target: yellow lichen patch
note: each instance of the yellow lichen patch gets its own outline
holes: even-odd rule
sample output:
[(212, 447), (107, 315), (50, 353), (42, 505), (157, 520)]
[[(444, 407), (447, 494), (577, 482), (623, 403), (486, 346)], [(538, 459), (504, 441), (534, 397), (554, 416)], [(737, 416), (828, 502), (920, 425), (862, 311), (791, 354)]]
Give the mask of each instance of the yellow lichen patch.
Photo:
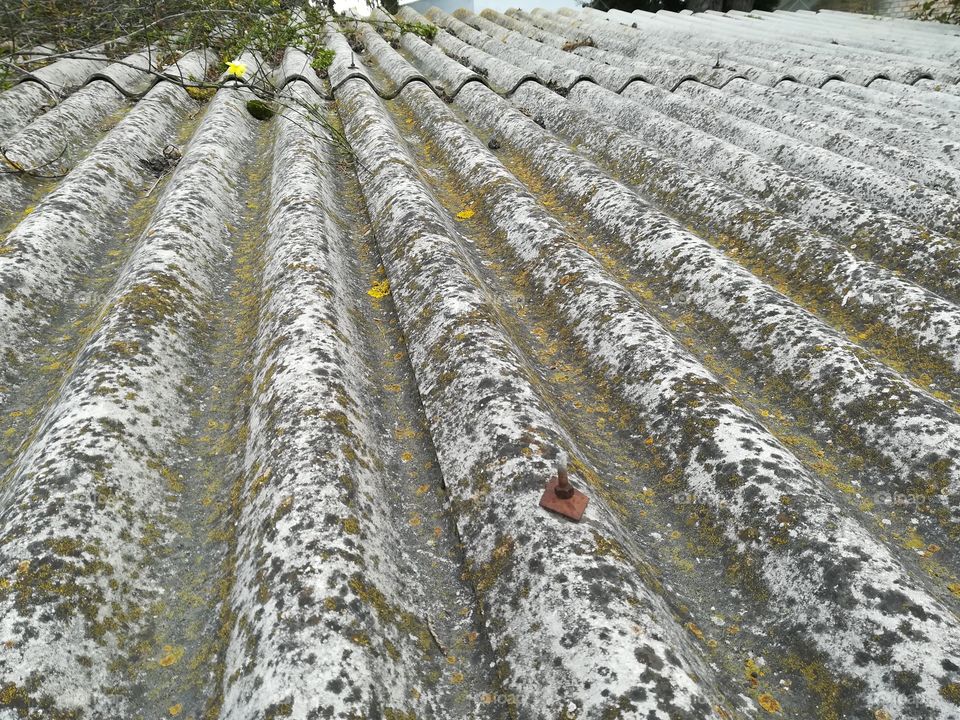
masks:
[(419, 527), (422, 523), (422, 519), (419, 514), (414, 513), (411, 517), (408, 524), (412, 527)]
[(367, 294), (375, 299), (380, 299), (390, 294), (390, 286), (388, 280), (383, 280), (381, 281), (374, 282), (367, 292)]
[(276, 522), (285, 515), (293, 508), (293, 496), (286, 496), (279, 504), (273, 515), (273, 521)]
[(758, 697), (758, 702), (763, 709), (769, 713), (779, 713), (781, 710), (781, 704), (773, 696), (765, 692)]
[(452, 684), (460, 684), (464, 682), (465, 677), (463, 673), (458, 671), (458, 672), (453, 673), (450, 680)]
[(940, 687), (939, 694), (951, 703), (955, 705), (960, 705), (960, 683), (950, 683)]
[(625, 555), (619, 543), (615, 540), (610, 538), (606, 538), (594, 531), (593, 533), (595, 545), (595, 551), (597, 555), (614, 557), (620, 560), (626, 560)]
[(744, 664), (745, 674), (747, 679), (753, 687), (759, 684), (759, 679), (766, 673), (752, 658), (748, 658)]
[(693, 622), (688, 622), (685, 626), (687, 630), (702, 642), (705, 640), (704, 634), (700, 628)]
[(473, 210), (468, 208), (461, 211), (457, 213), (455, 217), (460, 221), (467, 220), (473, 217), (475, 213)]
[(416, 488), (416, 495), (421, 496), (427, 493), (430, 488), (429, 484), (422, 484)]
[(908, 527), (905, 533), (894, 536), (902, 542), (904, 548), (916, 551), (926, 551), (927, 544), (914, 527)]
[(408, 451), (404, 451), (401, 455), (401, 460), (405, 463), (410, 462), (413, 458), (412, 453)]
[(256, 477), (250, 486), (250, 494), (251, 498), (256, 498), (259, 493), (269, 480), (273, 471), (269, 467), (268, 469)]
[(176, 703), (168, 708), (168, 711), (171, 716), (175, 717), (180, 715), (183, 709), (182, 703)]
[(158, 661), (158, 664), (162, 667), (169, 667), (181, 660), (184, 654), (184, 647), (165, 645), (162, 649), (162, 655)]
[(874, 712), (874, 720), (892, 720), (890, 713), (883, 709), (876, 709)]
[(13, 702), (23, 695), (16, 684), (11, 683), (4, 686), (0, 691), (0, 706), (9, 706), (13, 704)]
[(951, 583), (947, 585), (948, 590), (960, 599), (960, 583)]
[(493, 550), (490, 561), (482, 564), (475, 574), (475, 585), (478, 592), (482, 593), (492, 587), (507, 565), (514, 550), (514, 539), (510, 536), (503, 536)]

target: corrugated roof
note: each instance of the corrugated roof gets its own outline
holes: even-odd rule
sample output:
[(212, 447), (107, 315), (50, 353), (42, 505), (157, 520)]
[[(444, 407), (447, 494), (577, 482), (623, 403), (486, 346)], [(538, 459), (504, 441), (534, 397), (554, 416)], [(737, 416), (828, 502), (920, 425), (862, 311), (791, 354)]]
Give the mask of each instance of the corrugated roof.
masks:
[[(439, 26), (430, 42), (387, 22), (328, 28), (329, 77), (317, 77), (306, 54), (291, 47), (276, 68), (247, 55), (247, 74), (206, 100), (163, 77), (209, 77), (213, 56), (197, 51), (159, 72), (152, 56), (58, 60), (0, 95), (0, 136), (13, 172), (0, 176), (0, 498), (0, 717), (441, 718), (954, 718), (960, 715), (960, 567), (956, 550), (960, 499), (960, 36), (943, 26), (824, 13), (445, 12), (401, 10), (400, 19)], [(591, 501), (578, 524), (538, 506), (545, 485), (563, 469)], [(280, 89), (273, 119), (256, 120), (247, 104), (267, 82)]]

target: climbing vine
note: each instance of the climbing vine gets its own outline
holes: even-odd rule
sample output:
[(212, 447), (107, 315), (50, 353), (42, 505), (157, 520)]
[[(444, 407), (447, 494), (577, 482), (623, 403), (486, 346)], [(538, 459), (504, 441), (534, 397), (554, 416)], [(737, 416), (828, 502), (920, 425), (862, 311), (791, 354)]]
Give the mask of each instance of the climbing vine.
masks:
[(948, 24), (956, 24), (960, 25), (960, 0), (925, 0), (913, 6), (914, 18), (922, 20), (935, 21)]
[[(211, 49), (220, 59), (203, 78), (164, 78), (184, 87), (195, 100), (206, 101), (222, 86), (248, 80), (257, 72), (238, 59), (245, 55), (275, 67), (288, 47), (298, 47), (310, 57), (312, 69), (324, 78), (336, 55), (323, 44), (327, 26), (348, 20), (335, 11), (332, 0), (317, 3), (282, 0), (176, 0), (160, 3), (135, 0), (15, 0), (16, 5), (0, 10), (0, 91), (12, 85), (23, 76), (61, 58), (106, 58), (115, 63), (124, 63), (123, 58), (137, 52), (149, 51), (154, 75), (193, 49)], [(282, 115), (309, 128), (314, 121), (325, 129), (324, 138), (332, 138), (346, 150), (346, 144), (317, 108), (308, 106), (278, 91), (268, 78), (261, 75), (246, 87), (255, 97), (246, 104), (252, 116), (265, 121), (286, 108), (297, 110)], [(380, 14), (377, 19), (348, 18), (351, 26), (358, 22), (393, 26), (391, 30), (432, 38), (437, 28), (421, 23), (404, 23)], [(0, 161), (6, 160), (0, 172), (52, 177), (48, 168), (28, 168), (11, 161), (0, 146)], [(384, 0), (366, 0), (375, 8)]]

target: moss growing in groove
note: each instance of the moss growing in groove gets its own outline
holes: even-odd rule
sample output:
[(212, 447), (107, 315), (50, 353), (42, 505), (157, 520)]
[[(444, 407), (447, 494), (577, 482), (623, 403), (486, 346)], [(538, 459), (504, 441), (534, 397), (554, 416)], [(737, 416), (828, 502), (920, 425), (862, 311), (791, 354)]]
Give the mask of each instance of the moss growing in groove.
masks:
[(782, 664), (784, 668), (800, 675), (813, 695), (819, 698), (818, 715), (819, 720), (839, 720), (846, 716), (846, 710), (854, 705), (851, 697), (856, 689), (851, 679), (834, 674), (821, 659), (815, 658), (807, 660), (792, 652), (787, 655)]
[(262, 121), (267, 121), (274, 117), (276, 111), (273, 106), (259, 99), (251, 99), (246, 102), (246, 108), (250, 115), (256, 119)]

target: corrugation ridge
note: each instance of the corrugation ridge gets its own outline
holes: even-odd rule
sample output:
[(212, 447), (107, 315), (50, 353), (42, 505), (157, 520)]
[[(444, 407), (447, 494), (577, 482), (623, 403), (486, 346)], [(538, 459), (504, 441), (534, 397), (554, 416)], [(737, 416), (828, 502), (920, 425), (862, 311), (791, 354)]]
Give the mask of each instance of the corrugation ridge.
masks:
[(821, 68), (809, 68), (792, 57), (784, 58), (773, 57), (762, 52), (755, 43), (742, 42), (733, 47), (726, 41), (709, 38), (676, 24), (676, 19), (666, 16), (643, 14), (643, 19), (636, 13), (622, 20), (617, 13), (602, 13), (585, 7), (581, 12), (581, 16), (596, 22), (620, 23), (623, 27), (623, 31), (635, 39), (639, 38), (645, 41), (651, 37), (662, 37), (665, 32), (676, 42), (689, 44), (700, 49), (710, 49), (712, 53), (722, 55), (734, 51), (731, 56), (738, 61), (761, 67), (782, 77), (788, 75), (795, 77), (807, 84), (815, 85), (821, 82), (827, 71)]
[(871, 138), (878, 142), (886, 143), (960, 167), (960, 147), (933, 133), (903, 127), (889, 120), (855, 112), (841, 105), (830, 103), (828, 97), (818, 97), (809, 92), (799, 101), (790, 97), (790, 93), (781, 88), (765, 88), (749, 82), (739, 82), (726, 89), (738, 95), (751, 98), (767, 106), (812, 119), (821, 118), (832, 127), (841, 128), (848, 132)]
[[(572, 15), (558, 11), (554, 13), (542, 10), (535, 10), (531, 16), (535, 18), (551, 18), (567, 26), (579, 28), (585, 25), (596, 29), (601, 43), (608, 43), (608, 36), (618, 36), (624, 53), (629, 54), (648, 45), (656, 47), (659, 52), (670, 52), (671, 46), (663, 45), (663, 35), (646, 33), (641, 35), (637, 35), (638, 28), (629, 15), (624, 22), (619, 22), (615, 19), (625, 14), (615, 10), (604, 13), (599, 17), (592, 14)], [(735, 62), (738, 68), (747, 67), (743, 71), (752, 81), (769, 86), (788, 78), (794, 79), (800, 77), (795, 71), (787, 70), (772, 61), (750, 57), (748, 62), (740, 52), (734, 56), (723, 58), (724, 63)], [(684, 51), (696, 54), (700, 61), (708, 64), (720, 62), (723, 52), (717, 52), (707, 55), (701, 48), (684, 46)], [(642, 43), (635, 42), (639, 36), (643, 39)]]
[(814, 96), (821, 102), (846, 109), (857, 114), (884, 119), (903, 128), (918, 132), (951, 137), (960, 142), (960, 134), (950, 121), (912, 112), (907, 109), (901, 109), (892, 102), (884, 104), (882, 99), (866, 99), (870, 96), (885, 96), (881, 91), (864, 88), (866, 97), (857, 97), (835, 90), (841, 83), (830, 83), (823, 88), (815, 88), (799, 84), (778, 86), (792, 94), (804, 97)]
[(701, 84), (684, 86), (678, 93), (706, 106), (718, 108), (732, 115), (811, 145), (919, 183), (955, 196), (960, 194), (960, 170), (932, 159), (920, 157), (913, 153), (908, 153), (895, 146), (881, 144), (816, 120), (803, 118), (734, 94), (722, 93)]
[(646, 104), (689, 125), (697, 127), (775, 162), (784, 168), (819, 181), (835, 189), (919, 223), (939, 232), (954, 232), (960, 225), (960, 200), (945, 192), (917, 185), (889, 172), (840, 156), (833, 152), (814, 146), (758, 124), (648, 85), (632, 84), (622, 96), (639, 104)]
[[(889, 200), (890, 204), (901, 206), (901, 213), (905, 210), (912, 210), (915, 214), (919, 213), (923, 214), (923, 222), (932, 224), (931, 229), (946, 232), (955, 232), (957, 229), (957, 225), (951, 218), (949, 207), (954, 206), (953, 216), (960, 217), (960, 204), (954, 199), (947, 195), (924, 189), (924, 193), (929, 197), (932, 196), (937, 198), (943, 202), (933, 205), (922, 203), (915, 199), (911, 199), (914, 194), (916, 194), (916, 190), (912, 189), (908, 197), (897, 195), (891, 191), (887, 192), (884, 196), (885, 200)], [(636, 94), (631, 91), (635, 88), (639, 90), (639, 84), (635, 83), (626, 88), (624, 96), (616, 96), (621, 98), (623, 102), (629, 102), (635, 105), (637, 112), (649, 113), (650, 109), (643, 100), (648, 100), (651, 93), (656, 94), (657, 98), (665, 100), (665, 101), (675, 97), (675, 102), (682, 102), (680, 98), (652, 86), (647, 86), (643, 90), (644, 95), (643, 99), (629, 96)], [(694, 125), (690, 125), (683, 122), (682, 118), (676, 118), (657, 111), (657, 116), (664, 119), (668, 117), (675, 121), (679, 121), (683, 126), (688, 127), (701, 135), (706, 135), (713, 141), (724, 143), (730, 142), (727, 140), (720, 140), (699, 129)], [(867, 179), (873, 173), (892, 182), (903, 184), (903, 180), (877, 170), (868, 166), (863, 166), (867, 175)], [(797, 147), (808, 148), (807, 153), (811, 152), (823, 155), (829, 157), (839, 157), (821, 149), (796, 143)], [(832, 176), (825, 177), (831, 177), (838, 182), (842, 181), (849, 184), (849, 179), (846, 173), (838, 171)], [(580, 88), (599, 87), (592, 83), (586, 84), (582, 83), (577, 85), (572, 92), (577, 93)], [(873, 181), (870, 187), (871, 191), (882, 190), (882, 186)], [(740, 171), (738, 166), (725, 169), (734, 172)], [(784, 172), (777, 166), (773, 165), (779, 173)], [(737, 150), (744, 152), (750, 152), (738, 147)], [(708, 108), (703, 111), (711, 114)], [(443, 17), (441, 15), (438, 20), (443, 21)], [(719, 118), (719, 114), (712, 114)], [(875, 247), (882, 247), (879, 243)], [(672, 127), (680, 127), (677, 124)], [(768, 134), (772, 131), (766, 131)], [(858, 213), (863, 211), (857, 210)], [(885, 253), (890, 251), (884, 250)]]
[[(622, 78), (613, 78), (605, 72), (606, 80), (596, 79), (592, 72), (597, 67), (570, 67), (571, 63), (564, 52), (559, 59), (554, 53), (548, 58), (538, 55), (539, 44), (519, 34), (501, 27), (486, 19), (461, 8), (452, 15), (487, 38), (481, 49), (488, 50), (490, 42), (500, 45), (501, 51), (512, 53), (514, 57), (520, 58), (536, 72), (549, 86), (565, 92), (578, 83), (586, 80), (592, 83), (609, 83), (618, 84)], [(440, 17), (442, 22), (446, 19), (437, 14), (433, 17)], [(461, 38), (469, 43), (471, 39)], [(448, 27), (453, 32), (457, 31)]]
[[(0, 210), (11, 215), (23, 210), (35, 190), (31, 175), (43, 178), (56, 178), (67, 172), (73, 163), (81, 157), (97, 135), (105, 130), (100, 127), (103, 120), (120, 111), (124, 106), (124, 93), (115, 92), (116, 84), (100, 80), (92, 80), (48, 111), (34, 120), (2, 144), (2, 153), (9, 163), (25, 170), (22, 174), (7, 170), (0, 177)], [(133, 68), (113, 65), (114, 69), (128, 76), (140, 75), (146, 81), (146, 74)], [(130, 58), (140, 58), (147, 63), (146, 54), (138, 53)]]
[(128, 716), (134, 687), (114, 669), (118, 654), (157, 667), (177, 659), (175, 648), (136, 648), (149, 632), (151, 614), (143, 611), (163, 598), (155, 561), (175, 532), (176, 503), (163, 470), (178, 450), (176, 438), (190, 420), (182, 410), (189, 403), (187, 385), (199, 362), (197, 344), (214, 269), (226, 253), (224, 224), (234, 210), (228, 179), (235, 174), (252, 122), (238, 93), (226, 89), (218, 93), (152, 219), (105, 305), (97, 329), (87, 342), (34, 439), (24, 450), (4, 491), (0, 552), (5, 583), (0, 598), (0, 630), (10, 643), (0, 659), (4, 679), (20, 694), (19, 703), (66, 714), (83, 710), (95, 717)]
[[(735, 15), (736, 19), (748, 18), (765, 21), (768, 30), (790, 42), (796, 42), (796, 38), (804, 43), (823, 48), (826, 44), (823, 39), (824, 33), (828, 33), (832, 41), (830, 45), (835, 43), (850, 52), (879, 59), (889, 59), (899, 64), (907, 63), (904, 56), (913, 59), (919, 55), (925, 58), (925, 63), (955, 74), (957, 70), (938, 58), (950, 53), (944, 41), (940, 54), (932, 53), (927, 45), (915, 43), (908, 33), (900, 33), (896, 44), (892, 45), (885, 41), (891, 37), (874, 31), (868, 40), (852, 35), (843, 22), (832, 21), (828, 26), (812, 17), (804, 17), (795, 13), (788, 14), (775, 12), (771, 13), (758, 11), (742, 15)], [(727, 12), (728, 17), (734, 14)]]
[[(363, 186), (394, 293), (447, 486), (492, 641), (499, 658), (498, 670), (522, 717), (547, 718), (573, 706), (589, 717), (621, 701), (679, 716), (708, 714), (716, 696), (693, 677), (710, 678), (684, 630), (667, 620), (672, 614), (645, 584), (643, 574), (625, 552), (595, 554), (595, 533), (612, 541), (625, 538), (601, 500), (594, 498), (582, 523), (574, 525), (531, 511), (567, 442), (525, 377), (522, 361), (500, 329), (491, 308), (456, 247), (459, 240), (423, 185), (376, 99), (359, 83), (345, 84), (337, 96), (348, 136), (366, 172)], [(571, 579), (595, 577), (593, 589), (569, 587), (527, 567), (551, 567)], [(603, 593), (604, 604), (590, 603), (586, 592)], [(541, 625), (537, 633), (528, 631), (533, 622)], [(638, 637), (633, 627), (645, 628)], [(407, 93), (423, 86), (409, 85)]]
[[(713, 69), (710, 73), (697, 72), (687, 69), (676, 71), (661, 63), (641, 62), (618, 53), (614, 53), (592, 46), (572, 47), (571, 52), (592, 61), (597, 61), (616, 68), (640, 73), (623, 83), (621, 89), (634, 80), (641, 79), (671, 91), (685, 80), (703, 78), (703, 82), (712, 85), (725, 83), (734, 72), (726, 69)], [(569, 36), (570, 29), (565, 29), (561, 35), (539, 30), (532, 17), (521, 11), (514, 10), (505, 16), (493, 12), (488, 16), (498, 23), (510, 21), (514, 28), (534, 39), (543, 42), (549, 40), (551, 45), (562, 49), (576, 43), (579, 35)]]
[[(541, 169), (552, 172), (551, 181), (571, 189), (557, 191), (570, 202), (576, 202), (593, 221), (615, 236), (628, 238), (639, 235), (664, 244), (659, 250), (641, 244), (635, 247), (639, 265), (654, 268), (680, 286), (681, 291), (704, 312), (725, 323), (747, 350), (763, 346), (771, 353), (780, 372), (789, 374), (798, 384), (798, 392), (807, 393), (837, 414), (836, 424), (856, 428), (865, 444), (888, 457), (900, 469), (902, 489), (912, 486), (911, 476), (924, 473), (931, 452), (953, 465), (951, 454), (960, 455), (960, 421), (946, 406), (923, 393), (875, 361), (864, 361), (855, 354), (854, 347), (781, 295), (774, 292), (698, 238), (689, 235), (680, 241), (677, 226), (650, 212), (626, 190), (537, 129), (533, 121), (523, 120), (533, 125), (527, 130), (536, 140)], [(960, 466), (952, 468), (943, 500), (956, 509), (960, 504)], [(901, 397), (917, 425), (903, 426), (899, 410), (884, 409), (886, 401), (876, 402), (880, 396)], [(934, 314), (944, 313), (945, 326), (957, 337), (957, 309), (928, 295), (927, 302), (940, 305)], [(750, 317), (763, 318), (768, 330), (760, 334), (756, 328), (738, 328), (737, 322), (747, 307)], [(519, 119), (519, 113), (502, 108), (500, 125)], [(803, 345), (822, 347), (819, 353), (798, 350)], [(890, 438), (897, 438), (896, 447), (889, 447)], [(845, 378), (835, 385), (837, 375)]]
[[(738, 250), (775, 265), (793, 285), (807, 291), (815, 285), (818, 291), (818, 303), (830, 304), (836, 312), (856, 319), (864, 327), (884, 328), (890, 339), (905, 333), (947, 373), (960, 371), (960, 317), (956, 306), (885, 269), (859, 259), (832, 240), (812, 234), (809, 229), (735, 193), (731, 188), (693, 173), (661, 154), (650, 150), (626, 134), (606, 124), (601, 117), (566, 106), (560, 98), (526, 88), (513, 99), (526, 112), (558, 133), (575, 138), (579, 146), (619, 168), (639, 187), (683, 223), (691, 223), (708, 236), (727, 243), (737, 238)], [(926, 277), (915, 278), (921, 284)]]
[(845, 96), (859, 103), (866, 103), (870, 106), (880, 105), (879, 109), (870, 108), (870, 112), (882, 112), (886, 109), (892, 109), (900, 113), (913, 114), (941, 123), (949, 128), (955, 128), (960, 120), (960, 112), (953, 112), (946, 108), (938, 107), (920, 102), (915, 99), (891, 94), (881, 87), (872, 87), (867, 88), (839, 81), (832, 81), (823, 86), (823, 90)]
[[(949, 703), (939, 694), (940, 660), (957, 654), (958, 623), (949, 610), (927, 592), (880, 542), (830, 500), (817, 481), (771, 436), (753, 422), (703, 368), (694, 363), (667, 333), (629, 301), (591, 258), (549, 237), (556, 226), (533, 209), (535, 203), (457, 120), (431, 119), (431, 97), (418, 97), (410, 105), (437, 132), (445, 154), (464, 182), (482, 197), (482, 206), (529, 268), (541, 294), (554, 299), (574, 335), (580, 338), (589, 357), (654, 431), (654, 439), (678, 460), (688, 485), (729, 524), (730, 538), (742, 541), (755, 520), (762, 527), (784, 511), (779, 493), (791, 493), (789, 551), (778, 549), (776, 543), (751, 543), (751, 551), (762, 557), (763, 575), (775, 604), (790, 602), (790, 614), (804, 613), (796, 628), (838, 667), (866, 683), (866, 697), (898, 711), (919, 699), (901, 700), (887, 669), (858, 666), (865, 638), (877, 632), (890, 632), (894, 622), (869, 599), (877, 592), (907, 593), (929, 622), (924, 639), (902, 629), (890, 648), (897, 654), (896, 666), (912, 669), (923, 662), (922, 707), (936, 717), (948, 717)], [(574, 197), (601, 181), (596, 177), (579, 177), (557, 143), (548, 143), (535, 124), (515, 111), (507, 112), (495, 96), (472, 84), (455, 103), (542, 159), (537, 167), (552, 165)], [(695, 448), (708, 444), (715, 448), (717, 463), (734, 465), (742, 485), (734, 489), (719, 486), (713, 464), (702, 461)], [(846, 564), (844, 600), (833, 599), (821, 591), (823, 577), (839, 565)], [(736, 458), (738, 442), (750, 447), (750, 457), (775, 457), (776, 473), (761, 463), (748, 469)], [(824, 524), (844, 528), (826, 546), (822, 541)], [(928, 653), (940, 651), (941, 638), (950, 637), (950, 649), (934, 660)], [(596, 210), (620, 217), (622, 208), (612, 204)], [(862, 558), (855, 568), (844, 562), (844, 556)], [(783, 523), (772, 520), (770, 532), (783, 532)], [(693, 411), (684, 401), (691, 394), (698, 398)], [(775, 303), (779, 309), (791, 307), (782, 297)], [(826, 630), (831, 625), (842, 635)], [(858, 627), (850, 633), (850, 621)]]
[[(791, 56), (804, 65), (816, 63), (831, 64), (843, 76), (863, 86), (874, 72), (873, 67), (879, 64), (899, 81), (909, 83), (920, 73), (929, 72), (930, 68), (924, 68), (904, 62), (898, 57), (875, 51), (867, 51), (846, 46), (813, 41), (796, 42), (776, 34), (776, 40), (772, 40), (768, 32), (756, 27), (757, 23), (746, 23), (733, 21), (728, 17), (702, 13), (692, 17), (669, 16), (670, 20), (689, 28), (695, 28), (701, 32), (708, 28), (719, 32), (724, 40), (735, 38), (752, 43), (756, 47), (770, 54), (781, 54), (785, 57)], [(950, 74), (946, 68), (941, 68), (940, 75)], [(668, 13), (658, 13), (658, 17), (668, 17)]]
[(30, 348), (29, 339), (37, 326), (45, 323), (63, 297), (69, 295), (79, 275), (85, 271), (85, 257), (101, 233), (113, 231), (119, 211), (129, 207), (148, 176), (148, 170), (141, 162), (157, 156), (173, 134), (176, 124), (193, 104), (184, 90), (168, 82), (151, 91), (67, 176), (48, 196), (7, 235), (0, 259), (0, 276), (11, 290), (0, 297), (0, 350), (8, 360), (4, 364), (4, 385), (8, 386), (23, 369), (19, 365), (24, 347)]
[[(395, 526), (408, 518), (396, 516), (392, 490), (401, 480), (390, 468), (385, 439), (378, 437), (370, 419), (377, 388), (370, 387), (349, 287), (349, 253), (331, 184), (332, 152), (323, 148), (332, 141), (319, 124), (296, 117), (293, 105), (278, 116), (260, 317), (256, 343), (256, 361), (237, 540), (237, 573), (231, 595), (231, 641), (226, 655), (223, 718), (264, 716), (283, 706), (302, 717), (313, 714), (342, 717), (379, 707), (439, 718), (454, 716), (456, 684), (431, 682), (430, 673), (449, 664), (431, 637), (426, 597), (419, 586), (417, 566)], [(319, 98), (306, 83), (291, 82), (284, 97), (296, 104), (315, 105)], [(319, 653), (337, 662), (316, 662)], [(468, 703), (471, 712), (478, 712), (477, 699)]]

